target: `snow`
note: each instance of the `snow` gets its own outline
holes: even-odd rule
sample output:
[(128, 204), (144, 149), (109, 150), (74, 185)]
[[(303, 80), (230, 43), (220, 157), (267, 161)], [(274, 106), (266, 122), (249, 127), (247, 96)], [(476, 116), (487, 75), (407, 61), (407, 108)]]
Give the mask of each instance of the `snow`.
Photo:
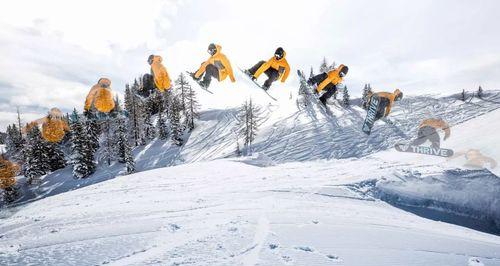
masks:
[[(441, 117), (451, 125), (452, 135), (442, 146), (457, 151), (475, 149), (496, 161), (500, 159), (495, 131), (500, 130), (500, 93), (494, 90), (481, 99), (463, 103), (450, 96), (437, 99), (430, 96), (407, 97), (394, 108), (390, 118), (394, 125), (377, 121), (371, 136), (367, 136), (360, 130), (365, 111), (355, 105), (345, 110), (336, 104), (330, 105), (332, 116), (327, 115), (311, 102), (304, 103), (292, 88), (276, 84), (269, 92), (279, 99), (274, 102), (245, 78), (236, 88), (227, 81), (213, 86), (214, 95), (198, 90), (204, 111), (183, 147), (172, 145), (170, 141), (155, 140), (133, 150), (138, 173), (122, 177), (123, 165), (115, 163), (109, 166), (100, 161), (96, 173), (87, 179), (74, 180), (69, 167), (45, 176), (38, 188), (22, 187), (24, 196), (12, 207), (0, 210), (0, 265), (92, 265), (103, 264), (126, 265), (475, 265), (500, 265), (500, 213), (499, 169), (490, 164), (480, 169), (467, 167), (464, 156), (445, 158), (398, 152), (393, 149), (395, 143), (409, 141), (415, 136), (420, 120), (431, 117)], [(263, 107), (263, 123), (259, 129), (252, 156), (236, 158), (236, 108), (250, 96)], [(218, 93), (235, 101), (217, 101)], [(19, 177), (18, 184), (25, 184), (24, 177)]]
[(10, 216), (1, 223), (0, 264), (93, 265), (107, 263), (114, 265), (180, 265), (184, 264), (209, 265), (356, 265), (466, 265), (473, 256), (487, 265), (500, 265), (500, 237), (445, 223), (438, 223), (399, 209), (368, 195), (361, 190), (352, 189), (352, 184), (362, 182), (368, 177), (379, 180), (394, 172), (406, 170), (406, 165), (392, 165), (390, 170), (381, 166), (385, 162), (375, 158), (362, 160), (350, 159), (327, 161), (287, 163), (269, 167), (255, 166), (246, 163), (242, 160), (228, 159), (186, 164), (124, 176), (73, 191), (49, 197), (10, 211)]

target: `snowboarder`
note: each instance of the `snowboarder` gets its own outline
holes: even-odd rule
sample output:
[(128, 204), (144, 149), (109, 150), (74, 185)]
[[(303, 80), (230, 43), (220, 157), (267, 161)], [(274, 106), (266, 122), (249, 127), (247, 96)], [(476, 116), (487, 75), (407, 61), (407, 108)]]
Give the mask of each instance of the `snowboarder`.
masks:
[(48, 113), (48, 115), (42, 118), (40, 118), (29, 123), (22, 129), (23, 134), (27, 134), (34, 126), (39, 127), (41, 126), (42, 132), (42, 136), (46, 141), (54, 143), (60, 142), (64, 137), (65, 133), (69, 131), (69, 127), (67, 122), (64, 117), (62, 112), (57, 108), (52, 108)]
[(469, 150), (456, 153), (454, 156), (450, 157), (450, 159), (454, 159), (461, 156), (464, 156), (466, 160), (464, 166), (478, 169), (485, 168), (488, 164), (492, 170), (493, 169), (496, 168), (498, 164), (497, 163), (494, 159), (488, 156), (482, 154), (480, 150), (474, 149), (469, 149)]
[(286, 53), (282, 47), (280, 47), (275, 50), (274, 56), (267, 61), (260, 61), (255, 65), (251, 68), (245, 71), (250, 77), (254, 80), (258, 79), (261, 74), (265, 73), (268, 78), (264, 83), (262, 87), (264, 90), (268, 90), (273, 82), (281, 78), (281, 82), (284, 83), (288, 77), (290, 72), (290, 68), (288, 63), (286, 59)]
[(371, 93), (370, 91), (368, 94), (368, 102), (367, 106), (370, 106), (371, 102), (372, 96), (377, 95), (379, 99), (379, 102), (376, 115), (374, 120), (377, 120), (381, 118), (386, 117), (390, 114), (391, 108), (395, 101), (400, 101), (403, 97), (403, 93), (398, 89), (396, 89), (393, 93), (385, 92)]
[(449, 138), (451, 133), (450, 128), (445, 121), (441, 119), (432, 118), (423, 120), (419, 126), (417, 138), (410, 144), (416, 146), (421, 145), (428, 140), (431, 142), (431, 147), (436, 148), (440, 148), (440, 137), (437, 130), (442, 129), (445, 133), (444, 140)]
[(156, 88), (161, 92), (163, 92), (171, 88), (171, 81), (166, 68), (165, 67), (162, 63), (162, 57), (157, 55), (150, 55), (148, 59), (148, 62), (151, 67), (151, 74), (153, 77)]
[[(221, 46), (211, 43), (208, 47), (208, 52), (210, 56), (207, 61), (201, 64), (200, 68), (193, 75), (193, 79), (199, 82), (202, 87), (208, 88), (211, 82), (212, 78), (216, 78), (219, 82), (224, 80), (228, 75), (232, 83), (236, 81), (233, 72), (233, 70), (229, 61), (225, 55), (221, 51)], [(203, 80), (199, 81), (202, 77), (203, 75)]]
[(326, 92), (319, 98), (322, 104), (326, 105), (327, 100), (334, 95), (337, 90), (337, 85), (342, 82), (344, 77), (348, 74), (348, 67), (342, 64), (337, 68), (332, 70), (327, 73), (324, 73), (311, 77), (307, 82), (309, 86), (317, 85), (316, 92), (318, 95), (321, 91), (326, 90)]
[(19, 167), (15, 164), (3, 158), (3, 155), (0, 155), (0, 189), (4, 189), (4, 200), (9, 203), (15, 200), (18, 196), (19, 192), (16, 186), (16, 182), (15, 175), (19, 171)]
[(102, 113), (108, 113), (114, 109), (115, 105), (112, 94), (111, 89), (111, 81), (106, 78), (99, 79), (97, 84), (92, 87), (89, 93), (86, 98), (85, 103), (84, 110), (88, 112), (89, 111), (94, 108), (98, 111)]

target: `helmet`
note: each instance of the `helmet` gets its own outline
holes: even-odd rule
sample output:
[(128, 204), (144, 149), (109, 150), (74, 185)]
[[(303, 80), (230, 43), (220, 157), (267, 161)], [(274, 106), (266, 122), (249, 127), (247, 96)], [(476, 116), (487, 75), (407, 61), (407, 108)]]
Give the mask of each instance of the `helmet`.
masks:
[(150, 55), (148, 58), (147, 62), (151, 65), (153, 63), (154, 55)]
[(340, 71), (340, 74), (339, 72), (340, 77), (342, 77), (346, 76), (348, 72), (348, 68), (347, 66), (343, 66)]
[(277, 60), (279, 60), (283, 58), (285, 53), (284, 49), (282, 47), (278, 47), (280, 48), (277, 48), (274, 55)]
[(217, 51), (217, 48), (215, 44), (213, 43), (211, 43), (208, 47), (208, 52), (210, 55), (214, 55)]
[(394, 92), (395, 98), (394, 97), (395, 101), (398, 101), (402, 99), (403, 97), (403, 93), (398, 89), (397, 88)]

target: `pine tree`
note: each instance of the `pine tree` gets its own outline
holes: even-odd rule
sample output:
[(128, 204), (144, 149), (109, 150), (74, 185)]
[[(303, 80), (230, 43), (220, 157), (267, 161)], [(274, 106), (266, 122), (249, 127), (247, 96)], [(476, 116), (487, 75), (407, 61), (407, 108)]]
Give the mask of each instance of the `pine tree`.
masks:
[(157, 125), (158, 138), (162, 140), (166, 140), (168, 137), (168, 133), (164, 116), (162, 112), (159, 112), (158, 116)]
[(461, 98), (460, 98), (464, 103), (466, 99), (466, 94), (464, 89), (461, 94)]
[(143, 131), (143, 138), (142, 136), (143, 141), (143, 145), (147, 143), (149, 141), (154, 139), (156, 135), (155, 128), (151, 120), (151, 116), (150, 116), (149, 112), (143, 112), (143, 119), (142, 117), (143, 123), (142, 121), (143, 128), (142, 133)]
[(237, 157), (241, 157), (242, 155), (241, 148), (240, 150), (240, 145), (238, 140), (236, 140), (236, 147), (235, 154)]
[(187, 108), (187, 103), (186, 105), (187, 97), (187, 92), (191, 87), (184, 74), (182, 73), (181, 73), (178, 78), (175, 82), (177, 91), (181, 106), (181, 110), (185, 112)]
[(46, 174), (50, 171), (50, 167), (49, 158), (47, 153), (48, 149), (47, 143), (42, 139), (40, 130), (36, 125), (28, 132), (27, 141), (24, 148), (25, 152), (25, 162), (23, 166), (24, 171), (24, 175), (28, 178), (28, 183), (31, 184), (36, 183), (40, 177)]
[(114, 130), (115, 122), (117, 118), (115, 116), (114, 120), (107, 120), (103, 125), (102, 131), (103, 131), (102, 155), (102, 159), (107, 162), (108, 165), (111, 165), (111, 163), (114, 159), (114, 153), (115, 155), (114, 148), (115, 141)]
[(344, 87), (343, 94), (343, 98), (342, 102), (344, 107), (346, 107), (350, 106), (350, 94), (349, 96), (348, 88), (346, 87)]
[(195, 128), (195, 125), (194, 120), (199, 117), (199, 115), (198, 110), (199, 106), (195, 92), (189, 84), (187, 84), (186, 89), (186, 111), (185, 109), (186, 117), (186, 126), (190, 132), (191, 131)]
[(480, 98), (480, 99), (484, 96), (484, 92), (481, 86), (479, 86), (477, 93), (478, 98)]
[(312, 65), (310, 69), (309, 79), (312, 79), (310, 78), (314, 77), (314, 73)]
[(8, 153), (12, 155), (20, 153), (23, 147), (24, 143), (21, 133), (16, 124), (12, 124), (7, 127), (7, 129), (6, 134), (7, 134), (5, 142), (6, 142), (6, 148)]
[(328, 71), (329, 69), (329, 71), (335, 69), (336, 65), (336, 64), (335, 60), (329, 67)]
[(94, 159), (94, 150), (93, 145), (89, 144), (89, 139), (87, 136), (87, 131), (80, 119), (75, 108), (72, 117), (74, 118), (71, 122), (70, 131), (71, 129), (72, 137), (71, 141), (72, 143), (72, 153), (73, 175), (76, 178), (85, 178), (91, 175), (95, 171), (96, 165)]
[(99, 148), (99, 137), (101, 132), (99, 124), (93, 119), (87, 119), (85, 122), (85, 129), (87, 136), (89, 148), (90, 148), (92, 153), (95, 153)]
[(50, 167), (50, 171), (55, 171), (63, 168), (67, 165), (66, 164), (65, 156), (59, 145), (55, 143), (47, 143), (47, 155), (49, 160), (48, 162)]
[(119, 118), (117, 121), (118, 124), (116, 133), (116, 137), (117, 155), (118, 162), (126, 164), (127, 173), (131, 173), (135, 171), (135, 165), (130, 146), (129, 146), (126, 135), (127, 135), (125, 125), (125, 121), (123, 118)]
[(180, 114), (182, 106), (179, 99), (175, 96), (172, 100), (170, 107), (169, 117), (170, 123), (171, 138), (174, 143), (179, 146), (182, 146), (183, 142), (182, 137), (181, 139), (182, 133), (182, 127), (180, 119)]
[(136, 80), (134, 84), (131, 88), (127, 83), (125, 93), (125, 108), (129, 116), (129, 129), (130, 129), (129, 133), (132, 140), (135, 146), (139, 146), (142, 142), (141, 137), (141, 122), (142, 114), (141, 101), (135, 92), (139, 86)]
[(327, 62), (326, 57), (324, 57), (322, 62), (320, 66), (320, 73), (327, 73), (329, 70), (329, 66)]
[(247, 155), (251, 155), (252, 151), (252, 145), (254, 140), (257, 135), (258, 128), (260, 124), (262, 118), (260, 117), (261, 109), (253, 103), (251, 98), (244, 103), (240, 109), (238, 116), (238, 124), (239, 128), (238, 132), (238, 136), (242, 138), (244, 142), (244, 148)]
[(373, 93), (370, 84), (365, 84), (362, 95), (361, 102), (363, 108), (366, 109), (369, 107), (367, 105), (369, 100), (369, 95)]

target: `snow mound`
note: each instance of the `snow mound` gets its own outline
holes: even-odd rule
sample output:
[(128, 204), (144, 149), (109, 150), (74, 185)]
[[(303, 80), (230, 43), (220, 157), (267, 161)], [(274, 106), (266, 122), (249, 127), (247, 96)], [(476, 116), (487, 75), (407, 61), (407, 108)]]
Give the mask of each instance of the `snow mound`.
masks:
[(276, 165), (276, 163), (269, 157), (264, 153), (260, 152), (261, 153), (254, 153), (253, 155), (242, 160), (242, 162), (252, 165), (262, 167), (267, 167)]
[[(421, 174), (417, 171), (408, 172), (403, 175), (391, 180), (381, 180), (376, 184), (375, 191), (375, 196), (393, 205), (408, 207), (416, 207), (422, 210), (431, 210), (475, 219), (484, 223), (484, 227), (490, 225), (490, 228), (477, 228), (494, 233), (500, 234), (500, 178), (493, 174), (487, 170), (462, 170), (456, 169), (430, 175), (425, 175)], [(436, 213), (427, 213), (431, 216), (436, 216)]]

